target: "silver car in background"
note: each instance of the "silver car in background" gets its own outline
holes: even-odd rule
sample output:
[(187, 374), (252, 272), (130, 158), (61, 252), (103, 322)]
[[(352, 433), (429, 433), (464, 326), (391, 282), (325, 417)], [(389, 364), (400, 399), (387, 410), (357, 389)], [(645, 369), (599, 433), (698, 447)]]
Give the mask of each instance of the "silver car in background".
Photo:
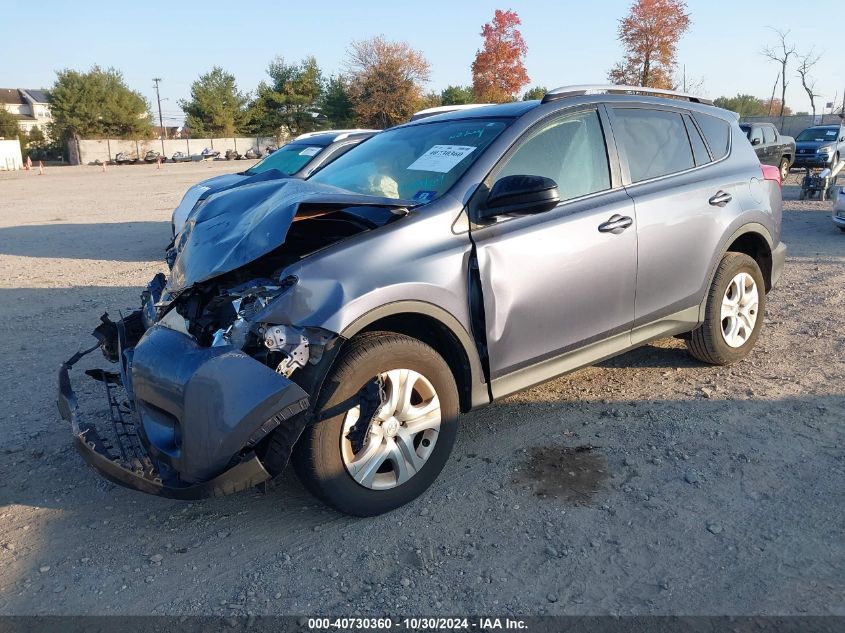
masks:
[(324, 165), (337, 158), (357, 144), (375, 134), (378, 130), (356, 129), (328, 130), (303, 134), (298, 136), (289, 143), (276, 150), (245, 171), (232, 174), (225, 174), (213, 177), (190, 187), (172, 214), (171, 229), (174, 238), (180, 233), (189, 214), (201, 200), (207, 199), (210, 195), (245, 184), (286, 177), (305, 178)]
[(436, 479), (453, 448), (460, 413), (662, 337), (681, 336), (696, 360), (721, 366), (749, 355), (763, 327), (766, 296), (781, 276), (786, 250), (780, 239), (782, 203), (778, 168), (760, 164), (733, 115), (694, 95), (627, 86), (570, 86), (548, 92), (542, 100), (464, 109), (422, 119), (377, 134), (304, 180), (289, 179), (248, 184), (214, 196), (187, 221), (182, 246), (167, 280), (160, 274), (142, 295), (142, 309), (115, 323), (104, 316), (95, 333), (117, 371), (88, 374), (125, 393), (126, 409), (120, 425), (134, 425), (132, 460), (110, 453), (95, 424), (81, 420), (68, 374), (79, 354), (63, 365), (59, 378), (59, 406), (86, 461), (116, 483), (150, 493), (174, 498), (196, 498), (238, 491), (279, 476), (290, 460), (309, 491), (340, 511), (362, 516), (384, 513), (416, 498)]

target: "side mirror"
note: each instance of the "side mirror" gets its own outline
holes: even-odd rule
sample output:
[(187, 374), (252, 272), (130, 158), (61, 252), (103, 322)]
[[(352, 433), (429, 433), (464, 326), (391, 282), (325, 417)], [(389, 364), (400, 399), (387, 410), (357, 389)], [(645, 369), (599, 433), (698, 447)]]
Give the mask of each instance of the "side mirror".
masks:
[(500, 179), (493, 186), (480, 212), (481, 218), (488, 218), (503, 214), (514, 213), (532, 214), (544, 212), (554, 208), (560, 201), (557, 183), (552, 179), (540, 176), (526, 175), (512, 175)]
[(752, 146), (760, 145), (762, 141), (761, 140), (760, 138), (753, 138), (751, 141)]

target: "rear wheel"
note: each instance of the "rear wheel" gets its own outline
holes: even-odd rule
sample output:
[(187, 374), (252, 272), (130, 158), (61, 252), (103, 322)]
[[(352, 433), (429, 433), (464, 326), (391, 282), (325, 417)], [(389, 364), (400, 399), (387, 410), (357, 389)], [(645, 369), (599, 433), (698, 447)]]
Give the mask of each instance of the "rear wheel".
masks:
[(765, 303), (765, 286), (761, 271), (755, 260), (746, 254), (729, 252), (721, 259), (708, 294), (704, 324), (692, 332), (687, 344), (690, 353), (697, 359), (710, 364), (727, 365), (743, 359), (755, 345), (762, 326)]
[(294, 448), (293, 464), (302, 483), (322, 501), (342, 512), (359, 516), (373, 516), (395, 509), (422, 494), (440, 473), (451, 451), (456, 436), (459, 402), (456, 384), (448, 365), (431, 347), (413, 338), (393, 333), (371, 333), (349, 342), (335, 364), (318, 398), (316, 422), (307, 428)]
[(789, 164), (790, 166), (789, 160), (785, 157), (783, 157), (780, 162), (779, 167), (780, 175), (782, 183), (788, 176), (789, 174)]

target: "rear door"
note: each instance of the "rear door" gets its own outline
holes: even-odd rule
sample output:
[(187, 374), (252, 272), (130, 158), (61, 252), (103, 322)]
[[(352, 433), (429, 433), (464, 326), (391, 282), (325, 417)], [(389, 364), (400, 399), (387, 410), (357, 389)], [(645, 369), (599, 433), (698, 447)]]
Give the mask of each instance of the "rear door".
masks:
[(770, 125), (763, 125), (762, 128), (764, 143), (764, 156), (761, 160), (761, 163), (775, 166), (779, 163), (780, 157), (780, 150), (777, 144), (777, 136), (774, 127)]
[[(556, 208), (532, 215), (501, 215), (491, 221), (477, 222), (472, 228), (482, 288), (488, 352), (494, 398), (560, 373), (551, 360), (594, 341), (616, 334), (626, 342), (633, 318), (636, 275), (636, 225), (633, 204), (620, 182), (615, 147), (605, 139), (607, 120), (603, 111), (595, 106), (555, 115), (527, 131), (483, 183), (490, 188), (503, 176), (528, 175), (551, 177), (558, 185), (561, 201)], [(611, 228), (607, 222), (616, 219), (620, 228)], [(530, 369), (544, 361), (551, 361), (538, 369)], [(510, 374), (508, 380), (496, 380)]]
[(690, 309), (702, 300), (713, 255), (719, 244), (724, 225), (724, 217), (742, 212), (737, 192), (739, 186), (747, 186), (740, 173), (732, 173), (727, 159), (731, 136), (729, 124), (719, 118), (695, 114), (695, 118), (679, 107), (619, 106), (610, 108), (614, 133), (620, 153), (623, 182), (634, 201), (637, 219), (638, 265), (634, 327), (670, 316), (681, 320), (691, 318)]

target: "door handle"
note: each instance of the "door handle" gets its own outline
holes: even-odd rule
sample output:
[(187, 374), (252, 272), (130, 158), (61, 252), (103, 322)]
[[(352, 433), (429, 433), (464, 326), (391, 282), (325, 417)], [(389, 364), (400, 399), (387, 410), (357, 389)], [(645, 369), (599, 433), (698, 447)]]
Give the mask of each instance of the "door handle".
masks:
[(716, 206), (723, 207), (729, 203), (732, 199), (732, 196), (728, 193), (721, 190), (714, 195), (709, 199), (709, 204)]
[(598, 231), (605, 233), (610, 232), (617, 233), (631, 226), (633, 222), (631, 217), (614, 214), (611, 218), (598, 226)]

